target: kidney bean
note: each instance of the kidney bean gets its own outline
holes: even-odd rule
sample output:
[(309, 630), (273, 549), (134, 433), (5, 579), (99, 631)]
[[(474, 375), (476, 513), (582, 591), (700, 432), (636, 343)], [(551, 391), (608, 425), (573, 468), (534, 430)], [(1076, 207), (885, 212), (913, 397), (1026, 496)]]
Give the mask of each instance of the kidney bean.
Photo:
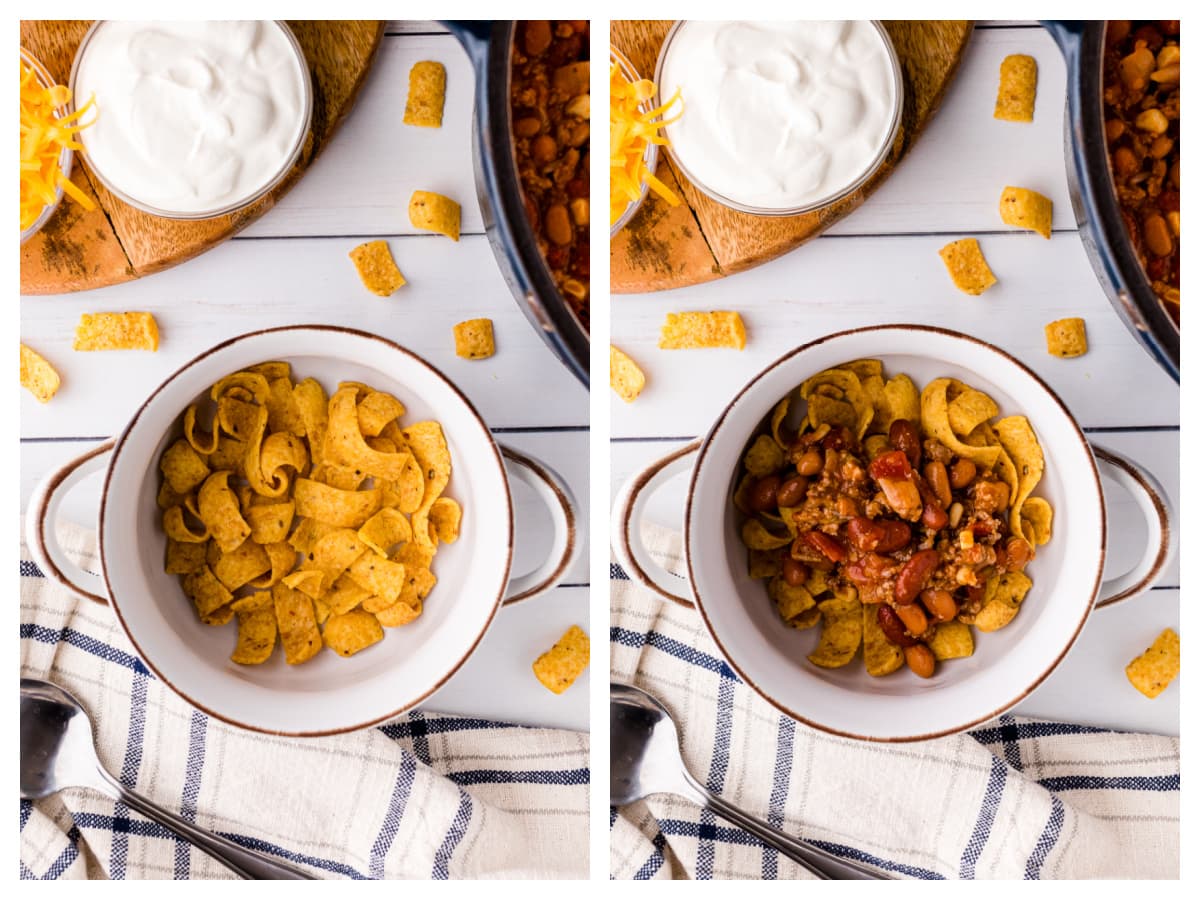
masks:
[(915, 674), (922, 678), (930, 678), (934, 674), (935, 666), (935, 658), (931, 650), (923, 644), (918, 643), (904, 648), (905, 661), (910, 669)]
[(847, 523), (847, 537), (852, 546), (861, 551), (868, 551), (875, 550), (886, 535), (886, 531), (880, 523), (865, 517), (854, 517)]
[(977, 473), (977, 467), (971, 460), (964, 458), (959, 458), (952, 466), (949, 472), (949, 479), (952, 489), (962, 489), (969, 485)]
[(912, 604), (920, 592), (925, 586), (939, 562), (939, 555), (934, 549), (917, 551), (905, 564), (897, 577), (895, 592), (895, 599), (898, 604)]
[(948, 591), (936, 589), (926, 589), (920, 595), (921, 601), (933, 620), (938, 623), (950, 621), (957, 615), (958, 609), (957, 604), (952, 595)]
[(946, 510), (940, 507), (936, 501), (925, 503), (922, 510), (921, 520), (923, 525), (930, 529), (937, 531), (945, 527), (949, 521), (949, 516)]
[(921, 454), (921, 441), (916, 427), (907, 419), (897, 419), (891, 425), (889, 431), (889, 443), (898, 450), (904, 453), (912, 467), (919, 465)]
[(904, 624), (894, 610), (888, 604), (884, 603), (878, 606), (877, 621), (889, 641), (901, 647), (908, 647), (916, 645), (917, 641), (905, 632)]
[(780, 486), (781, 478), (775, 474), (771, 474), (758, 479), (751, 487), (748, 493), (747, 503), (752, 510), (760, 512), (774, 511), (777, 506), (777, 492)]
[(835, 563), (845, 562), (848, 556), (847, 548), (836, 538), (819, 531), (808, 531), (801, 536), (806, 544)]
[(941, 462), (933, 461), (926, 464), (923, 469), (925, 479), (937, 498), (941, 507), (945, 509), (949, 507), (953, 499), (948, 473), (945, 465)]
[(843, 450), (853, 448), (857, 443), (853, 435), (847, 427), (843, 426), (835, 426), (824, 438), (821, 443), (822, 447), (827, 450)]
[(894, 520), (884, 520), (880, 523), (886, 533), (876, 548), (881, 553), (893, 552), (904, 548), (911, 542), (912, 534), (911, 528), (907, 523)]
[(782, 561), (782, 574), (788, 585), (799, 586), (807, 582), (811, 574), (810, 568), (802, 562), (794, 559), (788, 554), (784, 554)]
[(803, 500), (807, 492), (808, 486), (808, 479), (802, 476), (796, 476), (785, 481), (779, 486), (776, 496), (778, 507), (791, 507), (799, 505)]
[(823, 455), (817, 448), (809, 448), (800, 458), (797, 462), (797, 470), (801, 476), (812, 476), (820, 473), (823, 467)]
[(913, 603), (896, 607), (895, 611), (909, 633), (915, 637), (922, 635), (929, 628), (928, 619), (920, 604)]
[(532, 56), (540, 55), (549, 47), (552, 39), (551, 27), (549, 21), (543, 20), (526, 21), (524, 33), (524, 49), (527, 55)]

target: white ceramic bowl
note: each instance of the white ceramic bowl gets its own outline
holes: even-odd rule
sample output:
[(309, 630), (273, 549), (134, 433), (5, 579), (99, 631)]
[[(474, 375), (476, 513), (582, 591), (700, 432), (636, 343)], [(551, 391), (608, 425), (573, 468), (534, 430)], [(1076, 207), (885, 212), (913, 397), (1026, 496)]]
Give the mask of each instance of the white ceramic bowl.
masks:
[[(560, 580), (576, 551), (574, 503), (568, 490), (547, 467), (498, 446), (478, 412), (446, 378), (415, 354), (379, 337), (338, 327), (296, 326), (252, 333), (227, 341), (196, 357), (154, 391), (115, 441), (92, 450), (46, 478), (31, 498), (26, 525), (28, 543), (44, 574), (88, 598), (110, 604), (138, 654), (163, 682), (195, 707), (232, 724), (268, 733), (313, 736), (357, 729), (386, 720), (429, 698), (469, 657), (502, 604), (547, 590)], [(287, 666), (280, 651), (261, 666), (239, 666), (228, 659), (236, 640), (236, 626), (203, 626), (175, 577), (164, 573), (165, 539), (156, 502), (160, 454), (181, 432), (181, 414), (221, 377), (257, 363), (277, 359), (291, 362), (295, 378), (315, 377), (330, 391), (342, 380), (356, 380), (393, 393), (407, 406), (406, 423), (435, 418), (443, 427), (453, 464), (447, 493), (464, 507), (459, 541), (440, 547), (433, 568), (439, 580), (414, 624), (385, 630), (384, 640), (349, 659), (325, 651), (301, 666)], [(103, 575), (89, 575), (64, 555), (53, 534), (59, 501), (76, 482), (106, 464), (97, 535)], [(509, 475), (527, 481), (549, 507), (557, 536), (548, 557), (534, 572), (509, 580), (515, 538)]]
[[(885, 741), (923, 740), (964, 730), (1005, 712), (1033, 691), (1065, 657), (1092, 609), (1134, 595), (1150, 585), (1168, 560), (1176, 533), (1168, 499), (1151, 475), (1126, 459), (1091, 446), (1059, 398), (1035, 374), (1008, 354), (979, 340), (941, 329), (899, 324), (844, 332), (806, 344), (767, 367), (737, 394), (702, 441), (653, 464), (629, 480), (614, 505), (614, 550), (632, 579), (676, 601), (695, 604), (720, 651), (744, 681), (783, 712), (813, 727), (848, 737)], [(781, 399), (818, 371), (860, 358), (880, 358), (888, 374), (908, 373), (920, 387), (937, 377), (953, 376), (992, 395), (1004, 414), (1023, 414), (1031, 421), (1045, 452), (1046, 472), (1035, 493), (1054, 507), (1053, 537), (1027, 570), (1034, 584), (1013, 624), (998, 632), (978, 635), (973, 657), (941, 663), (932, 679), (922, 680), (905, 669), (883, 678), (868, 677), (860, 659), (841, 669), (820, 669), (807, 662), (820, 628), (798, 632), (783, 623), (767, 597), (763, 582), (749, 579), (732, 496), (746, 444)], [(679, 581), (651, 559), (641, 543), (639, 525), (647, 497), (657, 486), (692, 464), (695, 456), (685, 513), (685, 549), (690, 597), (677, 595)], [(1097, 461), (1134, 494), (1148, 522), (1150, 542), (1135, 569), (1102, 585), (1106, 535), (1104, 506)]]

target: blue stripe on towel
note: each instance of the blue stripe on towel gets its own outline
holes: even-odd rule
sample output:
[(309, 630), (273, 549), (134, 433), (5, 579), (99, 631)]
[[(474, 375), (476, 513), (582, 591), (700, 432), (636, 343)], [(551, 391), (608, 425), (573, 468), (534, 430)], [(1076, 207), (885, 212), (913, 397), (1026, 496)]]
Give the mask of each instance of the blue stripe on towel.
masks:
[(1027, 862), (1024, 876), (1026, 880), (1033, 880), (1040, 879), (1041, 869), (1050, 851), (1056, 843), (1061, 833), (1063, 824), (1065, 820), (1065, 807), (1057, 797), (1051, 795), (1051, 811), (1046, 824)]
[[(767, 822), (777, 828), (782, 828), (788, 795), (794, 749), (795, 721), (786, 716), (780, 716), (779, 720), (772, 788), (768, 803)], [(774, 880), (778, 873), (778, 850), (764, 846), (762, 865), (762, 876), (764, 880)]]
[[(130, 700), (130, 715), (125, 752), (118, 780), (128, 788), (136, 785), (143, 753), (146, 718), (147, 677), (134, 671)], [(129, 849), (128, 838), (129, 830), (126, 826), (130, 820), (128, 806), (118, 799), (114, 804), (114, 834), (110, 854), (110, 879), (125, 880)]]
[(458, 772), (446, 772), (445, 776), (461, 787), (482, 784), (533, 784), (575, 786), (590, 784), (590, 770), (586, 768), (564, 770), (510, 770), (488, 769), (466, 770)]
[(1000, 758), (993, 756), (991, 770), (974, 828), (960, 859), (959, 874), (960, 879), (974, 879), (976, 864), (988, 840), (1002, 798), (1006, 780), (1007, 766)]
[(129, 669), (137, 674), (147, 676), (153, 679), (153, 675), (137, 657), (71, 628), (51, 629), (33, 624), (21, 623), (18, 636), (22, 639), (30, 639), (49, 645), (64, 643), (107, 661), (116, 663)]
[[(189, 734), (189, 746), (185, 772), (185, 779), (181, 799), (180, 816), (187, 821), (194, 823), (196, 818), (197, 805), (205, 756), (205, 741), (207, 729), (207, 716), (197, 710), (192, 710)], [(183, 880), (189, 878), (190, 870), (191, 844), (182, 838), (176, 842), (175, 855), (175, 880)]]
[(1039, 785), (1054, 793), (1070, 790), (1127, 790), (1161, 792), (1176, 791), (1180, 790), (1180, 774), (1174, 774), (1155, 776), (1126, 776), (1110, 777), (1086, 775), (1061, 776), (1042, 779), (1038, 781)]
[(652, 841), (654, 849), (651, 855), (633, 876), (633, 880), (651, 880), (665, 862), (665, 857), (663, 852), (666, 842), (665, 836), (660, 830), (654, 837)]
[(449, 880), (449, 862), (462, 839), (465, 834), (473, 813), (473, 802), (470, 795), (460, 789), (459, 793), (460, 801), (454, 817), (443, 841), (436, 853), (431, 878), (435, 880)]
[(388, 853), (398, 832), (416, 776), (417, 764), (414, 755), (404, 752), (401, 756), (397, 776), (380, 831), (371, 848), (369, 860), (369, 870), (371, 879), (382, 879), (384, 875), (384, 864)]
[(740, 680), (724, 660), (698, 650), (672, 638), (667, 637), (656, 631), (651, 631), (645, 634), (614, 626), (610, 630), (610, 640), (634, 649), (647, 646), (668, 654), (682, 661), (719, 674), (724, 678), (732, 679), (737, 684)]

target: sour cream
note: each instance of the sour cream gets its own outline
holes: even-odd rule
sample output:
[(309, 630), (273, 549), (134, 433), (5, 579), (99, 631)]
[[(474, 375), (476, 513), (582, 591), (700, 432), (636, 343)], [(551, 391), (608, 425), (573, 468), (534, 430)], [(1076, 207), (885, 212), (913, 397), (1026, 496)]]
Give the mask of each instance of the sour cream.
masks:
[(78, 55), (72, 80), (76, 98), (96, 97), (98, 120), (81, 138), (89, 165), (108, 187), (137, 206), (188, 217), (218, 214), (244, 204), (267, 188), (293, 160), (307, 129), (311, 101), (304, 62), (289, 36), (276, 22), (233, 21), (149, 22), (104, 21), (95, 28)]
[(777, 212), (815, 206), (847, 190), (877, 165), (893, 137), (901, 90), (888, 46), (876, 26), (868, 21), (708, 22), (683, 21), (670, 38), (658, 67), (659, 97), (670, 98), (678, 87), (685, 107), (682, 117), (664, 130), (674, 157), (697, 186), (736, 206)]

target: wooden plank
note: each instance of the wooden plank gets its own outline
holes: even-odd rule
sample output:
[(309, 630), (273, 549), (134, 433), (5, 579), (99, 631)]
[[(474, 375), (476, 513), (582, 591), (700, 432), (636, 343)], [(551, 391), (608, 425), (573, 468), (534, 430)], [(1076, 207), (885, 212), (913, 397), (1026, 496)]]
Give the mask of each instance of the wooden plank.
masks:
[[(937, 250), (948, 241), (944, 236), (824, 238), (760, 268), (727, 279), (672, 292), (613, 297), (612, 340), (642, 365), (649, 383), (638, 401), (628, 405), (612, 395), (612, 433), (617, 436), (702, 434), (732, 396), (771, 361), (815, 337), (851, 328), (891, 322), (931, 323), (975, 335), (1012, 353), (1049, 382), (1084, 426), (1121, 426), (1179, 424), (1179, 388), (1143, 351), (1112, 310), (1075, 235), (1055, 235), (1050, 242), (1028, 232), (982, 236), (981, 247), (1000, 282), (979, 298), (965, 296), (951, 284)], [(749, 333), (747, 350), (663, 351), (656, 346), (667, 311), (733, 309), (740, 310)], [(1066, 361), (1047, 355), (1042, 325), (1067, 315), (1086, 318), (1090, 349), (1086, 356)]]
[[(346, 325), (379, 334), (417, 351), (464, 390), (492, 427), (587, 425), (587, 393), (545, 346), (517, 306), (498, 269), (485, 237), (465, 237), (458, 243), (432, 236), (391, 240), (392, 253), (409, 283), (388, 300), (373, 296), (363, 288), (347, 255), (360, 241), (356, 238), (230, 241), (181, 268), (85, 295), (22, 299), (22, 340), (47, 357), (62, 373), (64, 386), (52, 402), (44, 406), (22, 391), (22, 432), (27, 436), (97, 435), (116, 433), (153, 387), (199, 352), (229, 337), (261, 328), (309, 322)], [(82, 311), (150, 309), (159, 321), (162, 338), (159, 352), (76, 353), (70, 347)], [(489, 360), (469, 361), (454, 356), (452, 324), (474, 317), (490, 317), (495, 323), (497, 354)]]

